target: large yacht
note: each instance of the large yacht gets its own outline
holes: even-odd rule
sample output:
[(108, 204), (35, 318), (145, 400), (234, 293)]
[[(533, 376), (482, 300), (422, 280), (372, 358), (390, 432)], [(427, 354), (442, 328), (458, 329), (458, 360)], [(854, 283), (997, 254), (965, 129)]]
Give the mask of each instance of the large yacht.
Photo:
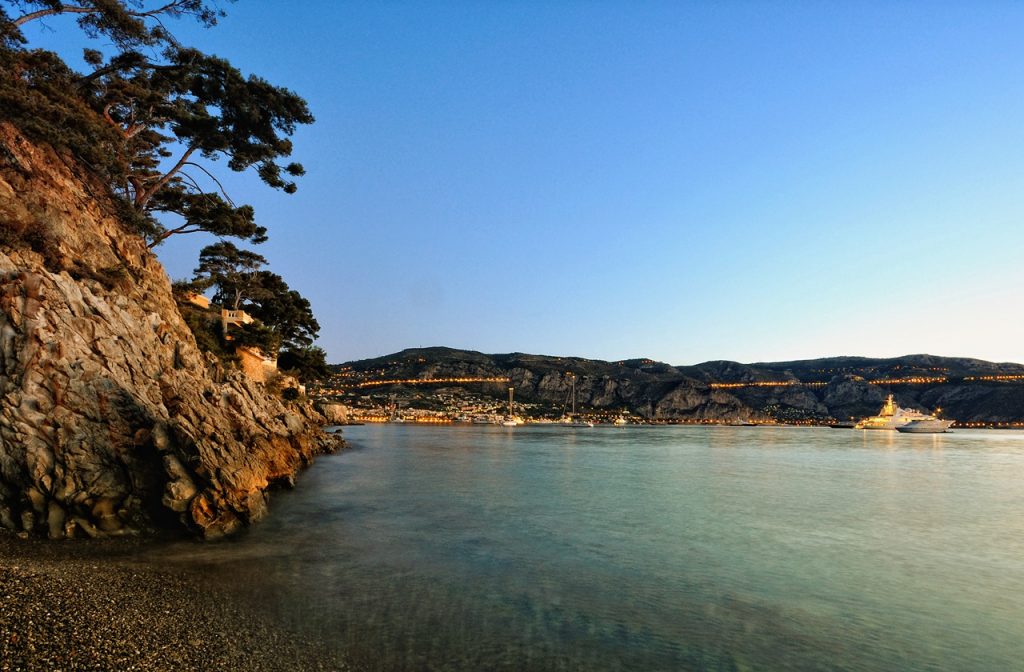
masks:
[(866, 418), (857, 423), (853, 428), (858, 429), (885, 430), (894, 430), (907, 425), (913, 422), (939, 420), (934, 416), (925, 414), (915, 410), (901, 408), (895, 403), (893, 395), (889, 394), (878, 415)]
[(954, 420), (946, 420), (935, 418), (915, 420), (901, 426), (896, 427), (896, 431), (903, 433), (943, 433), (948, 431), (954, 422)]

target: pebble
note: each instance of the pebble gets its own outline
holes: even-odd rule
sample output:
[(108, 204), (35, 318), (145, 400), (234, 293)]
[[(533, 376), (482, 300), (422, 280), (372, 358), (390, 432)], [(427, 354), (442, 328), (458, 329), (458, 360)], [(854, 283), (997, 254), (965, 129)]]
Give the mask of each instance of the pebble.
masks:
[(0, 672), (43, 671), (205, 671), (352, 670), (342, 657), (319, 642), (309, 641), (275, 624), (239, 599), (236, 593), (214, 589), (188, 574), (132, 565), (130, 560), (113, 558), (103, 563), (79, 557), (69, 543), (20, 541), (0, 533)]

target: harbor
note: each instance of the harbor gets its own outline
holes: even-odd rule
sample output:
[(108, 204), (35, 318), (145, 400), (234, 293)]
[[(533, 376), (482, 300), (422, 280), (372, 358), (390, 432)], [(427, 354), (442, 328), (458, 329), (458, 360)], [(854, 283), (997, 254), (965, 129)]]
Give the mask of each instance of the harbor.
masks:
[(1006, 672), (1024, 658), (1024, 611), (1015, 596), (1024, 592), (1024, 529), (1019, 510), (1024, 458), (1024, 433), (972, 431), (916, 436), (887, 431), (838, 432), (827, 428), (656, 426), (577, 430), (548, 425), (528, 429), (470, 425), (444, 427), (380, 424), (345, 428), (351, 451), (320, 460), (298, 489), (275, 498), (275, 515), (232, 544), (160, 546), (143, 558), (148, 565), (197, 568), (215, 586), (244, 571), (250, 593), (273, 597), (265, 611), (294, 630), (343, 646), (356, 670), (412, 672), (431, 659), (452, 672), (492, 669), (550, 670), (571, 659), (574, 668), (602, 672), (634, 670), (757, 669), (931, 672), (940, 669)]

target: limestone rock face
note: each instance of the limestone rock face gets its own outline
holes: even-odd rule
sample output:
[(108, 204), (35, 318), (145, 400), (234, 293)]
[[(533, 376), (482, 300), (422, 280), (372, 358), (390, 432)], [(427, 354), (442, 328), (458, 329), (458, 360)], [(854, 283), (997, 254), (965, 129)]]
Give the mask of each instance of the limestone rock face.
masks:
[[(764, 416), (736, 395), (711, 388), (706, 381), (680, 373), (675, 367), (645, 360), (638, 366), (629, 366), (627, 362), (613, 362), (512, 353), (507, 355), (486, 355), (474, 352), (444, 348), (408, 350), (378, 359), (347, 363), (360, 369), (386, 370), (384, 377), (399, 379), (410, 378), (507, 377), (518, 401), (546, 403), (555, 408), (567, 407), (575, 377), (576, 399), (580, 408), (626, 411), (643, 418), (655, 420), (733, 420), (758, 419)], [(501, 387), (500, 397), (506, 391)]]
[(823, 402), (836, 418), (859, 418), (875, 414), (885, 401), (886, 391), (852, 376), (837, 376), (831, 380), (824, 389)]
[(724, 420), (732, 420), (749, 419), (753, 417), (751, 412), (730, 394), (715, 390), (700, 389), (684, 382), (667, 394), (657, 403), (653, 417), (673, 419)]
[(344, 424), (350, 422), (350, 410), (346, 405), (335, 403), (322, 404), (318, 409), (324, 417), (327, 423), (332, 424)]
[(334, 448), (334, 440), (318, 430), (322, 418), (310, 408), (285, 406), (238, 371), (225, 371), (213, 357), (200, 352), (175, 303), (166, 273), (141, 239), (126, 232), (113, 213), (113, 206), (84, 174), (53, 151), (27, 142), (9, 126), (0, 129), (0, 230), (33, 232), (45, 242), (42, 253), (21, 245), (0, 245), (0, 527), (58, 538), (80, 532), (99, 537), (180, 525), (208, 537), (222, 536), (266, 514), (268, 487), (286, 482), (317, 453)]

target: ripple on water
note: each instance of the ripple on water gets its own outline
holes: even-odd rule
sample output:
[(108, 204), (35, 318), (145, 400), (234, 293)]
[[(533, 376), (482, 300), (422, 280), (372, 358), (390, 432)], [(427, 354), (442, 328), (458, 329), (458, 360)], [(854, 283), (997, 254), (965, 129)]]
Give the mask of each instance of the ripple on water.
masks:
[(577, 431), (551, 428), (365, 426), (347, 429), (346, 438), (360, 449), (324, 458), (302, 477), (297, 491), (276, 495), (269, 520), (234, 541), (212, 545), (183, 544), (160, 550), (158, 561), (200, 568), (212, 577), (246, 575), (263, 604), (294, 626), (339, 643), (370, 670), (860, 670), (1013, 669), (1024, 657), (1024, 440), (1011, 433), (960, 432), (938, 436), (779, 428), (643, 427)]

